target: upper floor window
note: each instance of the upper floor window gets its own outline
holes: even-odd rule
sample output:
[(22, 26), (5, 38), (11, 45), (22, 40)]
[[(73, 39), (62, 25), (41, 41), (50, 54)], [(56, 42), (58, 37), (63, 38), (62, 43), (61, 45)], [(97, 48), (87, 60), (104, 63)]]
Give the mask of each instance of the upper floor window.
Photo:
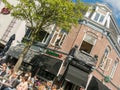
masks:
[(61, 47), (63, 43), (65, 38), (66, 38), (67, 34), (64, 30), (58, 30), (57, 32), (57, 29), (54, 33), (53, 38), (51, 40), (51, 44), (56, 47), (60, 47), (59, 48)]
[(105, 16), (97, 12), (96, 12), (94, 17), (93, 20), (99, 23), (103, 23)]
[[(37, 34), (36, 41), (44, 43), (46, 43), (49, 36), (49, 32), (48, 34), (45, 30), (42, 30), (38, 33)], [(31, 28), (29, 27), (26, 28), (25, 37), (24, 35), (25, 39), (30, 39), (32, 32)]]
[(104, 16), (102, 14), (99, 20), (100, 23), (102, 23), (104, 19)]
[(24, 37), (28, 39), (30, 38), (32, 31), (29, 27), (26, 27), (25, 37), (24, 35)]
[(98, 20), (100, 16), (99, 12), (98, 14), (97, 12), (94, 18), (95, 21), (99, 21)]
[(113, 78), (114, 75), (118, 65), (119, 61), (117, 60), (115, 60), (113, 65), (112, 68), (110, 75), (110, 78)]
[(84, 51), (88, 53), (90, 53), (92, 49), (96, 42), (96, 37), (90, 34), (86, 34), (83, 39), (83, 41), (81, 45), (80, 50)]
[(100, 65), (101, 69), (106, 70), (108, 71), (109, 69), (109, 67), (112, 61), (112, 59), (109, 59), (108, 56), (111, 50), (111, 49), (108, 45), (104, 52)]

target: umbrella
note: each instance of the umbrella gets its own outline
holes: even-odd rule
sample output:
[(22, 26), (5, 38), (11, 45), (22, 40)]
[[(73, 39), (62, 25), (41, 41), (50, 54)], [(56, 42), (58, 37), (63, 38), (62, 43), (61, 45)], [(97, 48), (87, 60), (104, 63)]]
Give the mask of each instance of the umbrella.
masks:
[(15, 34), (13, 34), (10, 38), (6, 44), (4, 48), (0, 54), (0, 56), (5, 56), (3, 55), (7, 52), (11, 45), (13, 41), (14, 39), (15, 41)]

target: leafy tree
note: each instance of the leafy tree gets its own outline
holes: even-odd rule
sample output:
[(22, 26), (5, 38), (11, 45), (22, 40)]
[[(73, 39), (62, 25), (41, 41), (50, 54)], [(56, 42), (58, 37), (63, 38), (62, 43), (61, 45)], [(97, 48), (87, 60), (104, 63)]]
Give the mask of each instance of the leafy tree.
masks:
[(69, 31), (70, 27), (77, 24), (79, 19), (82, 19), (83, 13), (84, 12), (87, 10), (87, 6), (79, 0), (75, 0), (77, 1), (75, 3), (70, 0), (19, 0), (17, 5), (13, 5), (8, 2), (7, 0), (3, 0), (7, 8), (8, 7), (11, 11), (11, 15), (18, 19), (23, 20), (30, 23), (31, 24), (32, 32), (30, 39), (30, 40), (25, 47), (18, 60), (18, 61), (15, 66), (15, 71), (18, 70), (18, 69), (22, 62), (30, 47), (33, 43), (35, 39), (36, 38), (38, 33), (46, 27), (50, 25), (54, 24), (59, 27), (62, 28), (63, 28)]

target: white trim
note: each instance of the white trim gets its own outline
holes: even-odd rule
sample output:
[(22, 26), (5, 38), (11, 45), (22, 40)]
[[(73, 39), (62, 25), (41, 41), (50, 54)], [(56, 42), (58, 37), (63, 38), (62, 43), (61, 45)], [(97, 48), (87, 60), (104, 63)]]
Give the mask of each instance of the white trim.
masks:
[(116, 71), (118, 65), (118, 61), (116, 61), (118, 60), (114, 61), (114, 63), (112, 67), (111, 73), (110, 74), (110, 78), (114, 78), (113, 77)]
[(58, 74), (57, 72), (57, 77), (59, 75), (63, 67), (64, 61), (66, 60), (63, 60), (60, 68), (59, 69)]
[(92, 74), (89, 74), (89, 77), (86, 85), (85, 90), (87, 90), (88, 87), (93, 76)]
[[(56, 41), (58, 40), (56, 39), (60, 39), (59, 38), (58, 36), (61, 30), (55, 30), (55, 31), (51, 39), (50, 44), (54, 46)], [(55, 35), (57, 35), (54, 41), (55, 42), (52, 42), (54, 38)]]
[(105, 71), (109, 71), (111, 63), (112, 63), (112, 59), (111, 58), (107, 58), (106, 64), (105, 67)]

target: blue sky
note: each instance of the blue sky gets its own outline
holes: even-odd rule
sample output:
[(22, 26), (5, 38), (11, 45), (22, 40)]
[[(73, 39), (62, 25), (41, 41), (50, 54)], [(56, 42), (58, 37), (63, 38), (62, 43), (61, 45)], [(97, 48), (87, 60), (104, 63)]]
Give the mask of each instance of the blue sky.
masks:
[[(120, 0), (82, 0), (80, 1), (91, 3), (101, 2), (102, 3), (107, 3), (110, 7), (112, 10), (114, 16), (119, 27), (120, 27)], [(73, 1), (74, 1), (75, 0), (73, 0)]]

